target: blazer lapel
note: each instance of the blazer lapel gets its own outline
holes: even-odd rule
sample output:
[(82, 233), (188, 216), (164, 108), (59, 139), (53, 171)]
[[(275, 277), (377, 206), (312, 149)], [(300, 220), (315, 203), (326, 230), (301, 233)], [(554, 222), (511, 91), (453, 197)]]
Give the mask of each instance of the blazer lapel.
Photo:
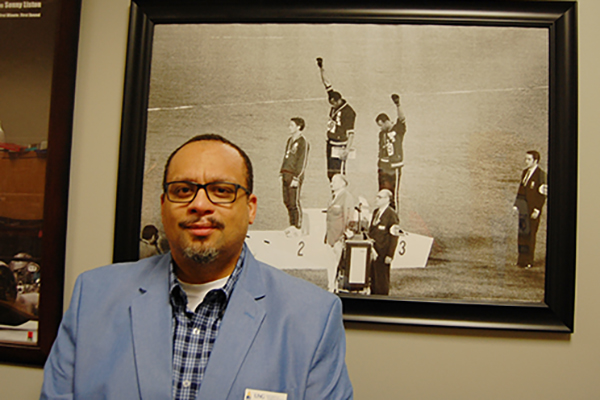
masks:
[(266, 313), (258, 300), (265, 296), (264, 284), (260, 275), (257, 262), (247, 248), (245, 266), (230, 299), (214, 346), (205, 373), (198, 397), (200, 399), (226, 398), (238, 373), (244, 359), (255, 337), (259, 330)]
[(133, 346), (141, 397), (143, 400), (172, 398), (172, 314), (169, 299), (169, 284), (168, 279), (171, 257), (166, 255), (159, 261), (154, 269), (148, 276), (148, 280), (140, 285), (139, 291), (140, 296), (133, 300), (130, 308), (133, 337)]

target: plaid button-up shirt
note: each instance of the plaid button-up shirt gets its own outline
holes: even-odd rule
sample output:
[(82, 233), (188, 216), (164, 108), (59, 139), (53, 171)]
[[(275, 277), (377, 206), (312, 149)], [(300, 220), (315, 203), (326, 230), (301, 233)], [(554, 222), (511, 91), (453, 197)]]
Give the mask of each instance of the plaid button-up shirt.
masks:
[(229, 299), (241, 272), (246, 253), (245, 245), (235, 267), (235, 268), (223, 288), (211, 290), (194, 312), (187, 310), (187, 296), (179, 284), (171, 262), (170, 277), (170, 298), (173, 316), (173, 400), (195, 400), (203, 379), (204, 373)]

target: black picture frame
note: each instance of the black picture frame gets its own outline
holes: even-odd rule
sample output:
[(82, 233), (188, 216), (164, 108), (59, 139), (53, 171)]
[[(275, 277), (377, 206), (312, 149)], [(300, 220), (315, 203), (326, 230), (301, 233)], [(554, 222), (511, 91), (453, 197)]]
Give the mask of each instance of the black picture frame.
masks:
[(577, 39), (577, 19), (576, 2), (538, 1), (422, 1), (399, 2), (383, 1), (367, 4), (327, 1), (298, 4), (291, 2), (284, 4), (266, 1), (255, 4), (232, 2), (213, 3), (176, 1), (167, 3), (148, 0), (134, 0), (131, 5), (129, 36), (123, 109), (114, 249), (114, 262), (138, 259), (139, 246), (145, 139), (153, 33), (156, 24), (219, 23), (385, 23), (533, 27), (548, 28), (550, 49), (548, 175), (549, 194), (547, 210), (547, 234), (545, 291), (543, 303), (526, 304), (462, 301), (372, 298), (341, 294), (345, 321), (412, 325), (572, 333), (574, 328), (576, 237), (578, 114)]
[(57, 0), (56, 27), (52, 70), (47, 148), (42, 229), (43, 235), (41, 246), (41, 279), (38, 327), (38, 341), (33, 343), (0, 342), (0, 362), (27, 365), (43, 365), (54, 342), (63, 313), (64, 276), (65, 264), (68, 201), (71, 149), (79, 32), (81, 0)]

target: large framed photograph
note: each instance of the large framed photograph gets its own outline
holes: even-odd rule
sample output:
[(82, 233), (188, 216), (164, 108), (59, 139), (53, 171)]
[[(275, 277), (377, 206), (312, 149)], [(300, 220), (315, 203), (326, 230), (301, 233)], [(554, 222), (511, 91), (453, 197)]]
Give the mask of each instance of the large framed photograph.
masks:
[(0, 109), (0, 362), (43, 365), (56, 335), (63, 311), (63, 290), (69, 173), (80, 6), (80, 0), (42, 0), (38, 1), (7, 1), (0, 4)]
[(115, 261), (132, 260), (168, 251), (161, 224), (160, 201), (162, 172), (168, 155), (187, 139), (202, 133), (219, 133), (241, 146), (253, 161), (259, 213), (247, 236), (247, 245), (257, 258), (340, 295), (346, 321), (476, 328), (573, 332), (577, 172), (577, 55), (575, 2), (514, 1), (471, 2), (449, 1), (388, 3), (361, 7), (329, 1), (309, 6), (284, 5), (267, 2), (257, 6), (241, 3), (161, 2), (138, 0), (132, 2), (124, 98), (114, 254)]

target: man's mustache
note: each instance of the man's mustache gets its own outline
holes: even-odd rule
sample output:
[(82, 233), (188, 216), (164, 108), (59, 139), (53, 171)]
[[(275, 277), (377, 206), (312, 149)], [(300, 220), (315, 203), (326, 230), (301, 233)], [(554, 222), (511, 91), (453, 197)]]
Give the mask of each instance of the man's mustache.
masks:
[(189, 218), (178, 223), (179, 227), (183, 229), (186, 229), (194, 227), (194, 225), (199, 225), (205, 227), (222, 230), (225, 227), (224, 224), (213, 217), (208, 217), (200, 218), (192, 217), (194, 218)]

